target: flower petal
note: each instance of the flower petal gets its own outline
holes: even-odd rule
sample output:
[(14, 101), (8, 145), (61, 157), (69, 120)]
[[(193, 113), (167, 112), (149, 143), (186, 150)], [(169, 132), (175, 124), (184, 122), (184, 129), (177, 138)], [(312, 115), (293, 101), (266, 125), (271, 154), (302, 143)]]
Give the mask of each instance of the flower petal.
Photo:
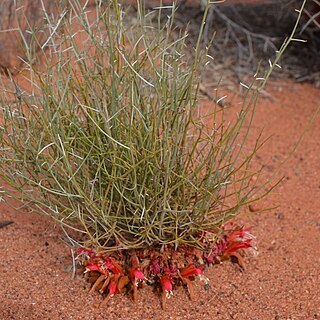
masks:
[(173, 288), (172, 281), (167, 278), (167, 276), (163, 276), (160, 280), (160, 283), (163, 291), (170, 292), (171, 292)]
[(203, 273), (203, 265), (198, 266), (200, 267), (196, 267), (193, 265), (189, 265), (189, 266), (185, 268), (180, 271), (181, 276), (186, 278), (191, 276), (194, 275), (198, 275)]
[(145, 277), (142, 271), (141, 270), (137, 270), (137, 268), (134, 272), (134, 276), (136, 279), (140, 279), (141, 280), (145, 279)]

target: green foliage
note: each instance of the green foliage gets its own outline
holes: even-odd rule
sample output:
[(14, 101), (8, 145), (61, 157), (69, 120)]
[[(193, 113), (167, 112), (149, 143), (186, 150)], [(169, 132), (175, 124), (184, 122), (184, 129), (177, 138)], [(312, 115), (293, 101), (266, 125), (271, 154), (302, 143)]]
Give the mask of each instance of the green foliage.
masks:
[[(57, 220), (63, 225), (89, 236), (88, 243), (112, 250), (118, 248), (136, 248), (156, 244), (182, 243), (200, 246), (198, 234), (202, 231), (213, 230), (218, 233), (221, 225), (237, 216), (241, 208), (254, 200), (261, 189), (248, 183), (254, 173), (250, 168), (253, 156), (261, 145), (259, 139), (251, 151), (244, 148), (251, 124), (259, 89), (249, 90), (237, 117), (228, 123), (224, 118), (224, 110), (213, 104), (209, 115), (204, 113), (198, 100), (201, 72), (210, 58), (201, 45), (203, 22), (193, 60), (187, 57), (185, 45), (186, 33), (173, 32), (174, 9), (164, 26), (159, 22), (157, 27), (152, 14), (147, 15), (140, 4), (136, 20), (132, 22), (115, 0), (107, 8), (97, 6), (96, 18), (89, 17), (77, 2), (71, 2), (70, 9), (49, 25), (51, 32), (41, 56), (43, 63), (35, 63), (34, 57), (30, 57), (29, 65), (31, 90), (21, 96), (16, 94), (14, 101), (9, 101), (8, 95), (2, 95), (0, 142), (2, 151), (0, 156), (1, 176), (12, 186), (6, 192)], [(203, 17), (205, 22), (208, 5)]]

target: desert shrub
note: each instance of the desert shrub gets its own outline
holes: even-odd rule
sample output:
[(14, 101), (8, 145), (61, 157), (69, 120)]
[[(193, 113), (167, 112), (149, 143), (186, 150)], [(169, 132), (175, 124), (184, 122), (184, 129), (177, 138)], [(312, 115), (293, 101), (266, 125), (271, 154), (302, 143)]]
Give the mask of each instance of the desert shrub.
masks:
[[(259, 138), (251, 149), (246, 147), (259, 91), (264, 85), (287, 43), (282, 47), (265, 78), (255, 77), (236, 116), (230, 121), (225, 119), (225, 110), (214, 102), (209, 112), (203, 110), (199, 98), (201, 73), (211, 59), (201, 41), (205, 21), (209, 6), (205, 10), (197, 44), (192, 58), (188, 57), (185, 43), (187, 31), (173, 32), (174, 8), (168, 11), (169, 15), (166, 25), (157, 24), (157, 13), (146, 13), (139, 2), (136, 19), (130, 20), (116, 0), (107, 5), (96, 5), (96, 14), (93, 18), (75, 1), (70, 2), (70, 7), (55, 19), (47, 15), (50, 36), (42, 46), (41, 64), (35, 59), (26, 62), (31, 89), (19, 94), (15, 83), (14, 98), (7, 92), (2, 97), (0, 138), (1, 150), (0, 160), (1, 176), (11, 187), (6, 189), (6, 193), (17, 198), (31, 207), (57, 220), (64, 228), (78, 231), (86, 236), (74, 239), (79, 245), (110, 251), (126, 249), (161, 248), (170, 244), (176, 248), (188, 245), (202, 249), (207, 245), (201, 236), (210, 233), (213, 242), (225, 229), (225, 224), (236, 217), (247, 205), (268, 193), (272, 188), (267, 181), (258, 184), (250, 178), (257, 173), (251, 166), (253, 157), (263, 142)], [(245, 240), (238, 248), (249, 247), (248, 231), (230, 230), (232, 236), (223, 240), (217, 250), (233, 253), (232, 241)], [(162, 276), (162, 283), (166, 284), (167, 276)], [(93, 251), (84, 251), (92, 258)], [(89, 270), (94, 271), (97, 267), (92, 264)], [(155, 11), (169, 10), (161, 7)], [(191, 275), (188, 269), (184, 273)]]

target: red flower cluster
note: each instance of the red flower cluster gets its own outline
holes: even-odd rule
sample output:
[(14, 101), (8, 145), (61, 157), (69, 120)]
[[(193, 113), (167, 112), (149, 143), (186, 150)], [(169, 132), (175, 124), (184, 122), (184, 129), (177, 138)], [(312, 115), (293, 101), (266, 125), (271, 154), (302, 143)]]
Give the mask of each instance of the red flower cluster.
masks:
[(191, 299), (195, 298), (191, 281), (197, 277), (205, 281), (206, 289), (208, 286), (208, 280), (204, 275), (205, 265), (216, 264), (234, 257), (243, 269), (244, 265), (243, 259), (240, 253), (249, 248), (254, 249), (252, 242), (254, 238), (248, 229), (233, 226), (230, 224), (223, 228), (223, 233), (218, 235), (211, 231), (207, 231), (199, 235), (199, 240), (205, 248), (201, 250), (190, 246), (182, 245), (175, 249), (173, 245), (168, 245), (160, 247), (151, 247), (143, 249), (128, 250), (124, 250), (112, 252), (97, 252), (93, 249), (81, 248), (75, 249), (76, 257), (88, 279), (93, 285), (90, 292), (98, 291), (102, 294), (108, 293), (102, 303), (107, 303), (113, 295), (128, 292), (132, 292), (135, 303), (138, 299), (138, 288), (142, 286), (146, 283), (158, 286), (162, 292), (162, 305), (165, 306), (166, 300), (170, 298), (173, 294), (173, 287), (180, 285), (186, 285)]
[(207, 264), (211, 264), (220, 263), (221, 261), (228, 260), (234, 256), (237, 260), (239, 265), (245, 270), (245, 267), (242, 256), (238, 253), (246, 249), (250, 249), (254, 253), (257, 251), (253, 245), (254, 236), (251, 233), (251, 228), (234, 227), (232, 223), (228, 223), (230, 224), (225, 225), (223, 234), (213, 243), (207, 240), (212, 238), (210, 232), (206, 232), (203, 238), (203, 242), (207, 249), (203, 254), (204, 259)]

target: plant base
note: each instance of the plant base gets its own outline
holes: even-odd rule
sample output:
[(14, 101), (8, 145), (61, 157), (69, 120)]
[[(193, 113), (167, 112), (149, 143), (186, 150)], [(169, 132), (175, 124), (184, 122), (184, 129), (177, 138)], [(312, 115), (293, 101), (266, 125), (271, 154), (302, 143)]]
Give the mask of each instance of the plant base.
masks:
[(88, 281), (92, 286), (90, 292), (97, 291), (105, 296), (102, 305), (107, 303), (114, 294), (131, 293), (135, 302), (138, 302), (138, 289), (147, 284), (160, 288), (162, 296), (162, 306), (165, 307), (166, 302), (173, 294), (173, 289), (177, 286), (185, 285), (188, 289), (190, 299), (194, 299), (192, 280), (198, 278), (204, 282), (204, 289), (209, 290), (209, 280), (204, 274), (206, 267), (227, 260), (236, 261), (243, 270), (245, 267), (242, 255), (248, 250), (255, 251), (252, 242), (254, 238), (249, 229), (230, 224), (224, 227), (221, 236), (209, 231), (198, 234), (202, 249), (183, 244), (177, 247), (173, 245), (151, 246), (147, 248), (139, 249), (122, 250), (107, 252), (86, 248), (75, 248), (76, 259), (79, 264), (79, 271), (84, 274)]

